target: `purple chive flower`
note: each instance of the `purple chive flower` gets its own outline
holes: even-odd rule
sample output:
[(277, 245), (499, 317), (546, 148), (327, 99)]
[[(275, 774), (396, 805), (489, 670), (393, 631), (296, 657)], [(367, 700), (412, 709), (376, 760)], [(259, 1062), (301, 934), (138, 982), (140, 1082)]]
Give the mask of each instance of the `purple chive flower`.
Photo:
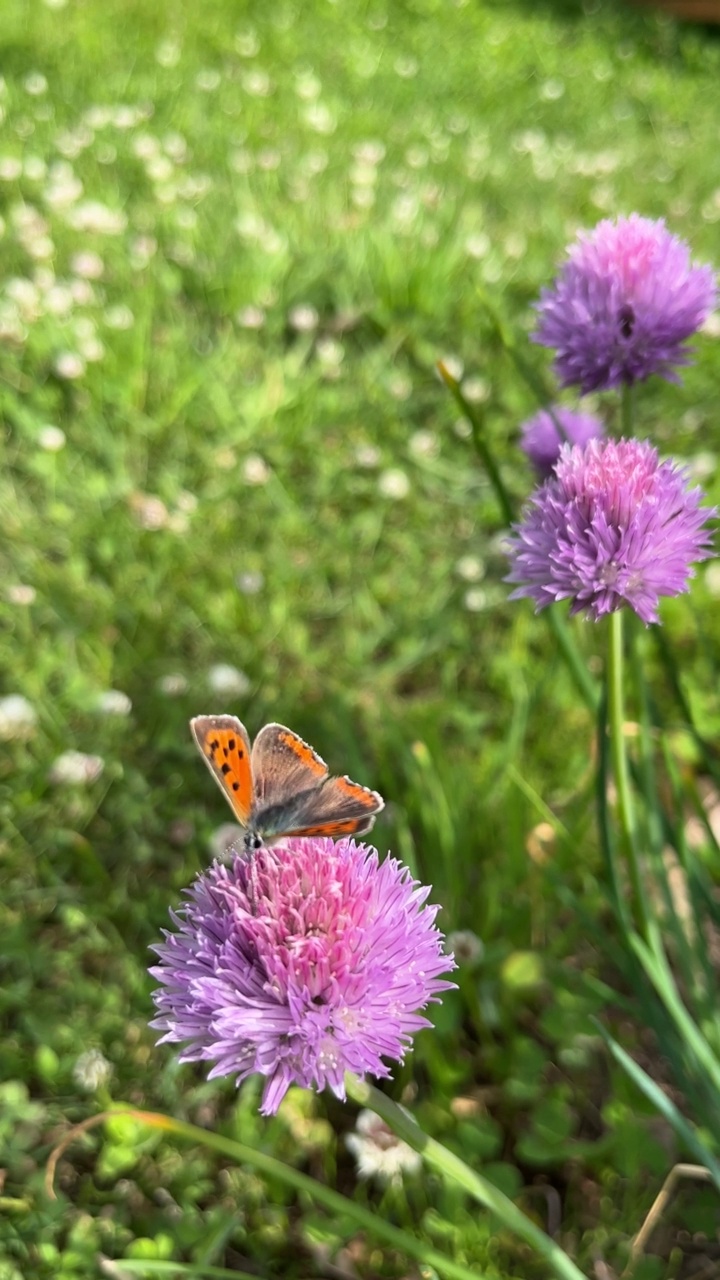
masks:
[(709, 266), (691, 266), (689, 247), (670, 233), (662, 219), (656, 221), (633, 214), (626, 218), (601, 221), (591, 233), (581, 233), (570, 249), (553, 288), (543, 290), (537, 308), (540, 321), (532, 340), (556, 350), (554, 366), (562, 385), (579, 385), (584, 393), (634, 383), (656, 373), (671, 381), (679, 381), (673, 366), (688, 364), (689, 355), (682, 345), (704, 322), (717, 303), (715, 274)]
[(151, 1025), (164, 1032), (161, 1041), (188, 1042), (179, 1060), (211, 1062), (210, 1078), (234, 1074), (238, 1083), (256, 1071), (267, 1077), (260, 1111), (273, 1114), (291, 1084), (330, 1089), (343, 1099), (345, 1070), (382, 1077), (391, 1074), (383, 1058), (402, 1060), (415, 1032), (431, 1024), (418, 1012), (453, 984), (438, 977), (456, 966), (442, 948), (443, 936), (434, 924), (438, 908), (424, 905), (430, 890), (416, 883), (402, 864), (391, 858), (380, 864), (376, 850), (348, 839), (291, 838), (282, 845), (260, 849), (250, 858), (236, 855), (230, 864), (213, 863), (187, 891), (187, 902), (172, 916), (175, 927), (155, 949), (161, 962), (150, 970), (163, 986), (153, 994), (159, 1015)]
[[(593, 439), (603, 438), (605, 431), (603, 422), (594, 415), (578, 413), (558, 405), (553, 405), (550, 410), (542, 410), (522, 424), (520, 445), (542, 479), (549, 476), (558, 459), (562, 444), (566, 442), (583, 446)], [(565, 436), (558, 431), (558, 421)]]
[(529, 597), (535, 601), (537, 611), (560, 599), (571, 599), (571, 613), (584, 612), (594, 620), (627, 605), (646, 623), (658, 621), (657, 608), (660, 596), (680, 595), (693, 573), (692, 562), (709, 558), (710, 534), (704, 524), (717, 510), (700, 507), (701, 488), (687, 489), (687, 471), (669, 461), (660, 462), (656, 450), (646, 442), (623, 440), (591, 441), (584, 449), (563, 445), (553, 476), (536, 490), (510, 543), (511, 572), (506, 580), (519, 585), (510, 598)]

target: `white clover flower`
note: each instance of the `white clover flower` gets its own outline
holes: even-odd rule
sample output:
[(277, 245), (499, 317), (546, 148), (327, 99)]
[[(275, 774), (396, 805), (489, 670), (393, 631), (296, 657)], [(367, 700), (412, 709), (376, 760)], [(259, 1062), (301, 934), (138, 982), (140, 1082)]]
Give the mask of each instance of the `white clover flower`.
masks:
[(103, 359), (106, 350), (104, 345), (100, 339), (96, 336), (91, 336), (82, 341), (80, 345), (82, 358), (89, 363), (97, 362)]
[(296, 77), (295, 89), (297, 96), (306, 101), (313, 101), (319, 97), (322, 90), (322, 83), (315, 73), (309, 70), (301, 70)]
[(9, 182), (16, 181), (22, 174), (22, 161), (19, 157), (11, 156), (0, 156), (0, 181), (5, 181)]
[(318, 361), (322, 365), (325, 372), (338, 370), (344, 358), (345, 353), (343, 345), (335, 339), (328, 337), (319, 339), (316, 345), (316, 353)]
[(465, 243), (466, 253), (471, 257), (475, 259), (481, 259), (487, 256), (491, 247), (491, 242), (489, 236), (481, 232), (472, 234), (468, 237)]
[(265, 313), (262, 309), (256, 306), (247, 306), (236, 313), (236, 322), (243, 328), (254, 330), (260, 329), (264, 326), (266, 318)]
[(107, 1083), (112, 1073), (112, 1066), (99, 1049), (89, 1049), (78, 1056), (73, 1068), (73, 1079), (78, 1087), (88, 1092), (95, 1092)]
[(167, 38), (159, 43), (155, 51), (155, 58), (158, 64), (168, 69), (174, 67), (179, 63), (181, 55), (181, 47), (178, 41), (172, 38)]
[(459, 577), (468, 582), (479, 582), (485, 575), (486, 567), (483, 561), (479, 557), (471, 555), (466, 555), (459, 558), (455, 565), (455, 570)]
[(357, 445), (354, 451), (355, 462), (359, 466), (365, 469), (373, 469), (379, 465), (382, 456), (380, 449), (373, 445), (367, 444)]
[(187, 692), (189, 688), (189, 683), (186, 677), (180, 673), (170, 673), (158, 679), (157, 686), (159, 692), (169, 697), (176, 697), (181, 696)]
[(409, 441), (409, 448), (411, 453), (418, 457), (432, 458), (438, 453), (438, 442), (436, 437), (432, 431), (422, 429), (414, 432)]
[(408, 399), (412, 393), (412, 382), (409, 376), (402, 372), (397, 372), (392, 374), (388, 380), (388, 390), (394, 398), (403, 401)]
[(157, 240), (153, 237), (149, 235), (143, 235), (135, 238), (130, 247), (130, 263), (134, 270), (140, 270), (146, 267), (157, 251)]
[(139, 492), (130, 495), (129, 503), (133, 516), (140, 527), (149, 531), (157, 531), (167, 527), (169, 516), (168, 510), (164, 502), (156, 495)]
[(19, 606), (29, 606), (33, 604), (38, 596), (36, 590), (32, 585), (19, 583), (8, 586), (5, 593), (8, 602)]
[(262, 97), (269, 96), (273, 91), (273, 86), (269, 76), (266, 72), (260, 69), (256, 69), (243, 75), (242, 80), (242, 84), (245, 91), (252, 96)]
[(221, 82), (221, 74), (217, 69), (211, 68), (206, 68), (199, 71), (195, 78), (195, 84), (198, 89), (203, 92), (214, 92), (219, 86)]
[(234, 846), (242, 849), (245, 832), (243, 827), (235, 823), (223, 823), (213, 831), (208, 840), (208, 848), (212, 857), (216, 859), (225, 859)]
[(478, 963), (484, 957), (485, 947), (481, 939), (472, 930), (460, 930), (449, 933), (446, 940), (448, 953), (453, 955), (459, 967), (472, 966)]
[(65, 447), (66, 441), (66, 436), (64, 431), (60, 428), (52, 424), (46, 424), (40, 428), (37, 439), (39, 446), (44, 450), (50, 452), (59, 452)]
[(303, 114), (306, 122), (315, 132), (326, 135), (332, 134), (335, 130), (337, 122), (331, 110), (324, 104), (320, 102), (314, 102), (305, 109)]
[(127, 227), (127, 217), (123, 211), (114, 209), (98, 201), (85, 201), (69, 211), (67, 218), (70, 225), (76, 230), (91, 233), (111, 235), (121, 234)]
[(247, 571), (237, 575), (236, 580), (236, 584), (241, 593), (247, 595), (253, 595), (257, 594), (262, 590), (265, 581), (264, 576), (261, 572)]
[(187, 158), (187, 141), (180, 132), (171, 131), (164, 136), (162, 144), (165, 153), (172, 159), (179, 164)]
[(22, 694), (11, 694), (0, 699), (0, 739), (5, 741), (28, 738), (32, 733), (37, 723), (37, 714), (31, 703)]
[(207, 683), (212, 692), (224, 696), (245, 696), (251, 690), (251, 682), (245, 673), (230, 664), (220, 663), (212, 666), (209, 670), (207, 676)]
[(401, 500), (407, 497), (410, 491), (410, 481), (406, 473), (399, 469), (388, 469), (379, 476), (378, 486), (381, 496), (395, 500)]
[(70, 283), (70, 290), (73, 301), (76, 305), (85, 306), (94, 305), (96, 297), (93, 287), (87, 280), (78, 277), (72, 279)]
[(30, 96), (42, 96), (47, 92), (48, 86), (48, 82), (45, 76), (39, 72), (30, 72), (25, 78), (23, 82), (23, 87)]
[(235, 48), (239, 55), (246, 58), (250, 58), (256, 56), (260, 49), (260, 42), (256, 32), (252, 29), (247, 29), (246, 31), (237, 33), (234, 40)]
[(80, 199), (83, 193), (83, 184), (67, 161), (59, 161), (52, 164), (49, 171), (48, 181), (44, 191), (44, 203), (51, 208), (59, 210), (67, 209)]
[(484, 403), (490, 398), (490, 386), (486, 380), (478, 376), (464, 380), (462, 384), (462, 388), (463, 394), (466, 400), (472, 403)]
[(66, 351), (59, 354), (54, 361), (54, 370), (58, 377), (67, 380), (74, 380), (82, 377), (86, 370), (86, 365), (84, 360), (81, 355), (77, 352)]
[(386, 152), (385, 146), (381, 141), (375, 140), (368, 140), (358, 143), (353, 149), (352, 154), (356, 161), (374, 167), (381, 163), (385, 156)]
[(297, 332), (301, 332), (305, 333), (314, 331), (317, 327), (319, 320), (319, 316), (317, 311), (311, 304), (298, 304), (291, 309), (288, 318), (288, 322), (291, 328)]
[(68, 130), (61, 133), (55, 138), (55, 145), (58, 151), (68, 160), (75, 159), (88, 147), (95, 141), (95, 132), (85, 123), (79, 123), (74, 130)]
[(120, 104), (111, 110), (111, 117), (110, 122), (116, 129), (123, 130), (128, 130), (133, 128), (145, 118), (146, 114), (140, 107), (127, 104)]
[(131, 309), (126, 304), (119, 304), (106, 310), (103, 317), (105, 323), (108, 328), (119, 331), (131, 329), (134, 324), (135, 316)]
[(372, 1111), (363, 1109), (358, 1114), (354, 1132), (346, 1136), (346, 1145), (355, 1158), (360, 1179), (376, 1178), (380, 1182), (400, 1185), (404, 1171), (413, 1175), (420, 1170), (422, 1163), (421, 1156), (402, 1140)]
[(96, 280), (102, 278), (104, 271), (104, 263), (100, 255), (90, 250), (84, 250), (73, 255), (70, 261), (70, 269), (75, 275), (91, 280)]
[(115, 717), (125, 717), (130, 714), (132, 707), (132, 701), (126, 693), (116, 689), (109, 689), (101, 693), (96, 700), (96, 710), (102, 714)]
[(43, 301), (46, 314), (64, 317), (70, 313), (74, 304), (72, 289), (68, 286), (63, 284), (55, 284), (45, 292)]
[(101, 757), (71, 750), (60, 754), (53, 763), (49, 772), (49, 779), (54, 785), (63, 786), (81, 786), (91, 784), (100, 777), (104, 769), (105, 762)]
[(402, 55), (397, 57), (394, 63), (394, 71), (402, 78), (409, 79), (415, 77), (419, 70), (419, 64), (416, 58), (411, 55)]
[(463, 378), (464, 364), (460, 357), (453, 355), (447, 355), (442, 358), (442, 363), (447, 371), (454, 380), (459, 382)]
[(168, 183), (174, 175), (175, 171), (173, 163), (169, 157), (160, 154), (156, 154), (149, 158), (145, 164), (145, 172), (152, 182), (159, 183)]
[(40, 298), (39, 291), (33, 282), (23, 277), (13, 277), (5, 284), (5, 293), (16, 305), (23, 319), (31, 322), (37, 319), (41, 313)]
[(473, 588), (466, 592), (463, 600), (464, 606), (469, 612), (481, 612), (487, 607), (488, 599), (487, 592), (482, 588)]
[(270, 477), (270, 470), (263, 458), (255, 454), (251, 454), (244, 461), (242, 467), (242, 475), (245, 482), (251, 485), (258, 486), (266, 484)]

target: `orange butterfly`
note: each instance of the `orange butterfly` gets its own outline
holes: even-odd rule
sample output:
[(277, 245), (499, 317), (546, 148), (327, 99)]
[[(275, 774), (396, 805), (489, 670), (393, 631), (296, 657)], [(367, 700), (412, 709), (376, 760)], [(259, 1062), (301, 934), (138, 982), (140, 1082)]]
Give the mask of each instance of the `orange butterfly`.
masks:
[(279, 724), (271, 723), (261, 729), (252, 745), (245, 726), (234, 715), (197, 716), (190, 721), (192, 734), (203, 758), (230, 805), (238, 822), (245, 827), (245, 849), (253, 850), (287, 836), (353, 836), (368, 833), (385, 803), (379, 794), (345, 777), (329, 777), (327, 766), (318, 754), (294, 732)]

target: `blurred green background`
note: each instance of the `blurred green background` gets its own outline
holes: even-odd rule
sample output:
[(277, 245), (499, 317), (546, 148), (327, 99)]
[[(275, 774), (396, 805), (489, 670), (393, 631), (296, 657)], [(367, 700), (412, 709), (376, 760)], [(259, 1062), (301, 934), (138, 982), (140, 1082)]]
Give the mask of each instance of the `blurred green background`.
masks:
[[(413, 1102), (426, 1126), (511, 1191), (581, 1259), (619, 1259), (677, 1152), (628, 1085), (609, 1068), (589, 1015), (623, 1016), (611, 1001), (592, 820), (592, 727), (542, 619), (506, 602), (502, 516), (434, 362), (445, 358), (476, 409), (518, 504), (533, 485), (516, 434), (538, 402), (499, 343), (486, 301), (517, 331), (520, 349), (552, 394), (548, 353), (526, 344), (534, 302), (576, 229), (631, 210), (667, 220), (700, 260), (718, 262), (720, 45), (717, 32), (603, 3), (415, 0), (279, 3), (5, 0), (0, 28), (0, 408), (2, 545), (0, 663), (0, 815), (2, 962), (0, 1278), (111, 1275), (103, 1259), (148, 1258), (282, 1275), (408, 1276), (407, 1264), (339, 1220), (201, 1152), (98, 1130), (63, 1160), (54, 1204), (41, 1189), (45, 1159), (61, 1133), (115, 1097), (223, 1128), (339, 1186), (495, 1280), (544, 1274), (456, 1194), (417, 1176), (401, 1191), (360, 1183), (342, 1136), (355, 1122), (350, 1108), (296, 1094), (273, 1122), (257, 1119), (258, 1088), (206, 1081), (153, 1044), (148, 951), (188, 882), (220, 847), (229, 813), (196, 756), (186, 724), (191, 714), (233, 711), (254, 731), (274, 718), (303, 734), (337, 770), (382, 790), (388, 805), (373, 835), (432, 886), (445, 932), (472, 929), (485, 944), (395, 1080), (394, 1095)], [(640, 400), (639, 432), (685, 460), (717, 502), (718, 325), (710, 325), (681, 388), (655, 381)], [(700, 727), (712, 739), (718, 726), (718, 571), (710, 562), (687, 597), (662, 607)], [(682, 1206), (683, 1230), (717, 1230), (712, 1195), (695, 1190)], [(575, 624), (579, 643), (596, 671), (602, 638), (590, 624)], [(626, 1040), (657, 1066), (657, 1048), (626, 1019)], [(646, 1276), (674, 1275), (669, 1235)], [(93, 1049), (110, 1065), (95, 1078), (83, 1056)], [(615, 405), (599, 396), (583, 403), (613, 418)]]

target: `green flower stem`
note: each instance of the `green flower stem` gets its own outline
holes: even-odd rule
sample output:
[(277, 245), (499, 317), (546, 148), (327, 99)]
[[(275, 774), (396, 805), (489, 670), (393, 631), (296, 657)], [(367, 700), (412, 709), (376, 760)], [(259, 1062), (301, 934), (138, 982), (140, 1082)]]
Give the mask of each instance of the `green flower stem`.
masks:
[(620, 824), (623, 836), (634, 901), (635, 914), (641, 936), (647, 941), (649, 934), (649, 918), (638, 853), (638, 839), (626, 748), (624, 728), (625, 721), (623, 681), (623, 613), (621, 608), (609, 614), (609, 635), (607, 669), (609, 730), (613, 774), (617, 795)]
[(501, 1223), (541, 1255), (559, 1280), (588, 1280), (564, 1251), (505, 1195), (452, 1152), (428, 1136), (402, 1108), (373, 1086), (347, 1072), (345, 1079), (347, 1093), (357, 1103), (374, 1111), (397, 1135), (422, 1156), (425, 1163), (445, 1178), (456, 1182), (472, 1197), (495, 1215)]
[[(394, 1226), (377, 1214), (285, 1163), (259, 1150), (213, 1132), (163, 1114), (131, 1109), (119, 1109), (108, 1114), (116, 1119), (136, 1121), (213, 1150), (239, 1164), (245, 1164), (309, 1197), (345, 1219), (353, 1219), (363, 1231), (453, 1280), (489, 1280), (485, 1276), (449, 1259), (408, 1232)], [(562, 1272), (571, 1280), (585, 1280), (580, 1272)]]
[(628, 438), (632, 437), (633, 433), (634, 403), (634, 389), (633, 384), (625, 383), (622, 388), (621, 397), (621, 432), (623, 437)]
[[(441, 360), (437, 362), (437, 369), (443, 381), (450, 391), (471, 428), (474, 447), (489, 477), (506, 524), (511, 525), (514, 518), (513, 503), (501, 477), (499, 469), (484, 437), (482, 423), (479, 416), (463, 395), (460, 385)], [(555, 608), (544, 610), (547, 623), (566, 661), (571, 674), (580, 693), (589, 709), (595, 712), (599, 703), (599, 693), (579, 652), (564, 618)], [(498, 332), (504, 335), (503, 340), (509, 351), (515, 351), (510, 338), (498, 320)], [(558, 421), (557, 425), (561, 435), (565, 435)]]
[(502, 479), (499, 469), (484, 437), (482, 424), (478, 415), (463, 395), (459, 382), (455, 379), (442, 361), (437, 361), (437, 368), (439, 373), (471, 427), (474, 446), (484, 465), (493, 488), (504, 519), (508, 525), (512, 523), (514, 514), (511, 499)]

